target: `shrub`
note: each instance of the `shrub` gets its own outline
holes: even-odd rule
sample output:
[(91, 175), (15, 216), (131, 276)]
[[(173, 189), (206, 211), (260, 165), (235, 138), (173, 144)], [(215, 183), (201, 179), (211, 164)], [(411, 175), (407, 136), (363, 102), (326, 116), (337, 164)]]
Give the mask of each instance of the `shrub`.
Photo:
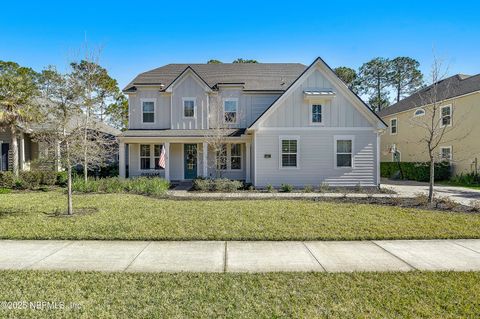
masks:
[(284, 192), (288, 192), (288, 193), (293, 191), (293, 186), (289, 184), (282, 184), (281, 187), (281, 191)]
[(41, 184), (42, 180), (42, 172), (38, 171), (23, 171), (25, 172), (20, 172), (19, 177), (20, 184), (20, 188), (29, 189), (33, 190), (34, 189), (38, 189)]
[(149, 195), (162, 195), (167, 191), (170, 185), (169, 182), (162, 178), (153, 178), (141, 177), (123, 180), (116, 177), (111, 178), (97, 179), (90, 179), (85, 183), (84, 178), (75, 178), (72, 183), (72, 187), (73, 191), (84, 193), (94, 193), (98, 192), (107, 193), (119, 193), (124, 192)]
[(314, 191), (314, 190), (313, 186), (309, 185), (306, 185), (303, 190), (305, 193), (310, 193)]
[(322, 182), (319, 187), (320, 192), (325, 193), (329, 191), (329, 187), (328, 183), (324, 182)]
[(193, 181), (193, 189), (197, 191), (210, 191), (211, 189), (211, 180), (203, 178), (198, 178)]
[(468, 185), (473, 186), (480, 185), (480, 174), (470, 173), (466, 174), (462, 174), (452, 177), (451, 181), (453, 184), (464, 185)]
[(11, 193), (11, 189), (9, 188), (0, 188), (0, 194), (9, 194)]
[(56, 184), (60, 186), (65, 186), (67, 185), (68, 177), (68, 172), (64, 171), (65, 172), (57, 172), (56, 175)]
[(267, 192), (271, 193), (275, 191), (274, 187), (270, 184), (267, 184), (265, 188)]
[(52, 186), (56, 184), (57, 180), (57, 173), (53, 171), (42, 171), (41, 174), (41, 185), (50, 186)]
[(0, 172), (0, 187), (5, 188), (14, 188), (16, 185), (16, 179), (14, 174), (10, 171), (2, 171), (4, 172)]
[(238, 190), (242, 188), (243, 186), (242, 182), (236, 180), (222, 179), (217, 179), (213, 180), (213, 189), (214, 191), (225, 192), (233, 192)]
[[(430, 177), (430, 162), (382, 162), (380, 166), (381, 176), (388, 178), (400, 177), (400, 172), (399, 163), (403, 174), (403, 178), (407, 180), (412, 180), (424, 182), (428, 182)], [(451, 172), (451, 168), (449, 162), (442, 162), (438, 163), (435, 163), (435, 180), (446, 180), (450, 178)]]
[(480, 200), (472, 200), (470, 203), (471, 208), (472, 206), (473, 211), (478, 212), (480, 212)]

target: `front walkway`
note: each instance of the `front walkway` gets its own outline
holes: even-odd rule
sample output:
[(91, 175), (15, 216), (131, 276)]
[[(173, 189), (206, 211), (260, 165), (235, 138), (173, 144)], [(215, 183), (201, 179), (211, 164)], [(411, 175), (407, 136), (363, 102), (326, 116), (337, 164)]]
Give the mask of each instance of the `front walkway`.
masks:
[(448, 270), (461, 271), (480, 270), (480, 239), (467, 239), (463, 240), (403, 240), (381, 241), (314, 241), (306, 242), (204, 241), (163, 242), (129, 241), (36, 241), (0, 240), (0, 269), (59, 270), (82, 271), (171, 272), (263, 272), (286, 271), (346, 272), (359, 271), (401, 271), (422, 270), (435, 271)]

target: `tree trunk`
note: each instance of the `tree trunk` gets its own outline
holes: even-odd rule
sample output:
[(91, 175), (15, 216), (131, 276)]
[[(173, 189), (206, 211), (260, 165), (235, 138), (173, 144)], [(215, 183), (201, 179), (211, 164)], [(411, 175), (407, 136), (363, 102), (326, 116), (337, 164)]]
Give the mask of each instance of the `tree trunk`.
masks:
[(10, 127), (11, 135), (11, 139), (12, 165), (12, 170), (15, 176), (18, 177), (19, 175), (19, 162), (18, 145), (16, 127), (13, 123)]
[(433, 192), (434, 184), (435, 162), (434, 158), (431, 154), (430, 159), (430, 172), (429, 187), (428, 200), (431, 205), (433, 202), (433, 196), (434, 196)]
[(73, 214), (72, 195), (72, 167), (70, 159), (70, 154), (69, 143), (67, 140), (66, 145), (66, 154), (67, 172), (68, 176), (67, 177), (67, 190), (68, 196), (67, 194), (68, 199), (68, 203), (67, 212), (68, 216)]
[(84, 133), (84, 142), (83, 149), (84, 151), (83, 166), (84, 180), (86, 184), (88, 181), (88, 154), (87, 150), (88, 146), (87, 144), (88, 138), (88, 113), (86, 116), (85, 130)]
[(397, 87), (397, 100), (396, 98), (397, 104), (400, 100), (400, 95), (401, 91), (400, 82)]

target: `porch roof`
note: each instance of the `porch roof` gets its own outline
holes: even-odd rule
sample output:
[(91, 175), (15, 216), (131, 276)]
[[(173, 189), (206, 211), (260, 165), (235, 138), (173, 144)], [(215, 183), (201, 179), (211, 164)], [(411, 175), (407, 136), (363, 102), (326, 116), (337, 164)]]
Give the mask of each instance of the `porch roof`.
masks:
[(214, 135), (220, 134), (225, 137), (239, 137), (245, 133), (246, 129), (244, 127), (239, 129), (223, 129), (219, 130), (211, 129), (205, 129), (201, 130), (195, 129), (170, 129), (148, 130), (128, 130), (121, 133), (120, 137), (206, 137)]

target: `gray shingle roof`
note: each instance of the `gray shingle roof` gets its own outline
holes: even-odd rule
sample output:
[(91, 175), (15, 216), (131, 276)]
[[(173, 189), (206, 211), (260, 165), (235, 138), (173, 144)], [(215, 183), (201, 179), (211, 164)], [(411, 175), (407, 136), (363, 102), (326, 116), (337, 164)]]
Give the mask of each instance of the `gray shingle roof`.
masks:
[[(470, 93), (477, 91), (480, 91), (480, 74), (472, 76), (462, 74), (458, 74), (437, 82), (437, 95), (436, 100), (439, 101)], [(378, 115), (382, 117), (416, 108), (433, 102), (431, 91), (434, 85), (431, 85), (422, 89), (408, 97), (379, 112)]]
[(125, 87), (124, 91), (135, 90), (135, 85), (158, 85), (163, 84), (166, 89), (189, 65), (212, 89), (217, 84), (239, 83), (243, 84), (245, 90), (284, 90), (308, 67), (299, 63), (223, 63), (221, 64), (169, 64), (140, 74), (131, 82)]
[[(194, 130), (186, 129), (161, 129), (159, 130), (128, 130), (124, 132), (119, 136), (124, 137), (203, 137), (208, 136), (213, 134), (217, 134), (217, 132), (213, 132), (213, 130), (205, 129), (201, 130), (201, 129)], [(245, 133), (245, 127), (240, 129), (223, 129), (223, 136), (228, 137), (238, 137)]]

